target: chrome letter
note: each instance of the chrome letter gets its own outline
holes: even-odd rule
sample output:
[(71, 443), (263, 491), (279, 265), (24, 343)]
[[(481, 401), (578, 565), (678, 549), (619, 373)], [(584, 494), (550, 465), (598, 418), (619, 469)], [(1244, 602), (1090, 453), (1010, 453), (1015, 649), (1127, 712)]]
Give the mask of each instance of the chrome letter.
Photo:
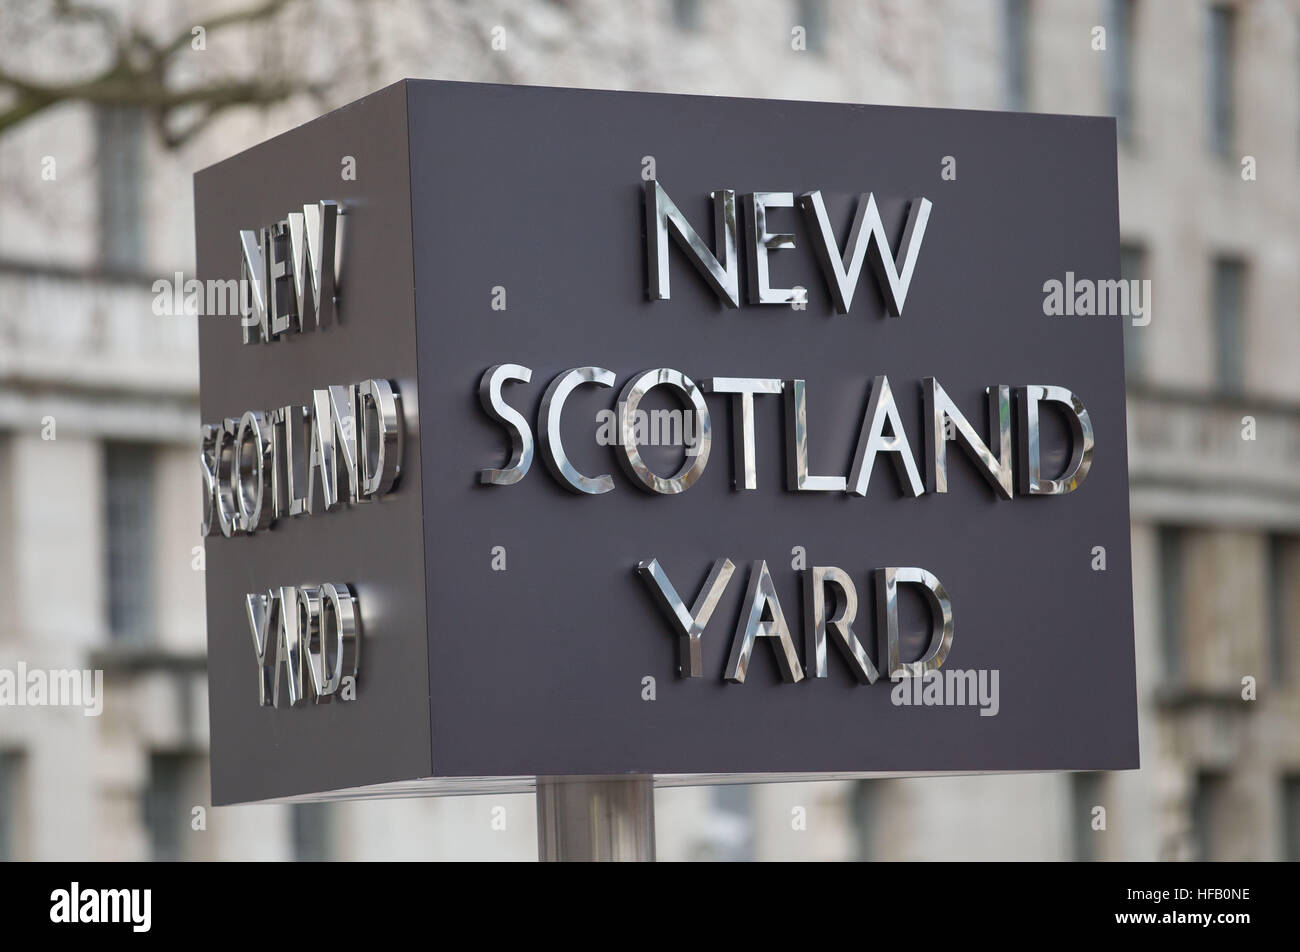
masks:
[[(1020, 412), (1019, 417), (1020, 443), (1023, 453), (1021, 465), (1022, 479), (1022, 492), (1029, 494), (1064, 494), (1077, 490), (1090, 470), (1094, 448), (1094, 437), (1089, 415), (1079, 398), (1065, 388), (1056, 386), (1027, 386), (1018, 389)], [(1054, 480), (1041, 477), (1041, 464), (1039, 418), (1039, 403), (1043, 401), (1055, 402), (1066, 408), (1072, 434), (1072, 457), (1063, 474)]]
[(871, 262), (889, 313), (896, 316), (901, 314), (922, 242), (932, 205), (926, 198), (912, 199), (897, 256), (893, 255), (872, 193), (860, 195), (857, 210), (850, 231), (846, 249), (841, 255), (820, 190), (800, 195), (799, 204), (813, 233), (815, 254), (827, 281), (837, 313), (848, 313), (865, 258), (874, 245)]
[(532, 369), (516, 364), (498, 364), (489, 368), (482, 376), (478, 391), (480, 403), (488, 416), (506, 426), (511, 435), (511, 457), (504, 469), (488, 468), (479, 471), (481, 484), (511, 485), (520, 481), (530, 469), (534, 455), (534, 448), (532, 432), (525, 418), (515, 409), (505, 402), (501, 390), (506, 381), (530, 382)]
[[(804, 676), (798, 655), (765, 562), (760, 560), (752, 563), (749, 582), (725, 675), (725, 679), (738, 683), (745, 682), (748, 666), (755, 640), (759, 637), (777, 639), (773, 647), (783, 680), (787, 682), (799, 682)], [(770, 613), (772, 621), (763, 621), (764, 613)]]
[(1013, 491), (1011, 442), (1010, 387), (987, 388), (990, 441), (996, 433), (999, 449), (997, 457), (990, 451), (935, 378), (926, 376), (923, 380), (927, 485), (930, 492), (944, 493), (948, 491), (946, 458), (945, 417), (953, 422), (956, 439), (998, 495), (1011, 500)]
[(701, 637), (721, 596), (734, 572), (734, 564), (727, 558), (716, 560), (689, 613), (684, 603), (657, 560), (653, 559), (638, 564), (637, 573), (648, 585), (654, 599), (669, 620), (678, 630), (678, 672), (681, 677), (696, 678), (703, 676), (702, 650)]
[[(622, 453), (618, 460), (640, 488), (659, 494), (677, 494), (689, 489), (703, 473), (711, 451), (711, 423), (708, 409), (701, 392), (690, 378), (676, 370), (663, 368), (647, 371), (630, 380), (625, 386), (619, 399), (620, 441)], [(667, 478), (656, 475), (643, 460), (636, 441), (635, 421), (640, 402), (651, 389), (662, 385), (672, 386), (685, 396), (689, 406), (687, 412), (695, 413), (698, 424), (694, 432), (698, 435), (694, 445), (687, 445), (685, 459), (677, 474)], [(690, 428), (683, 427), (684, 440)]]
[(605, 474), (595, 477), (587, 477), (578, 472), (566, 456), (563, 447), (560, 424), (564, 403), (575, 388), (585, 383), (593, 383), (602, 387), (612, 387), (616, 379), (614, 372), (599, 367), (583, 367), (570, 370), (557, 376), (548, 387), (541, 402), (540, 417), (543, 422), (539, 433), (544, 462), (551, 473), (566, 488), (579, 493), (602, 494), (615, 488), (612, 476)]
[(269, 316), (270, 309), (267, 260), (270, 242), (268, 229), (240, 231), (241, 262), (240, 299), (241, 320), (244, 345), (268, 341), (270, 337)]
[(668, 249), (669, 233), (688, 257), (726, 307), (739, 307), (739, 288), (736, 240), (737, 232), (735, 194), (732, 190), (712, 191), (710, 195), (714, 202), (715, 247), (723, 253), (725, 267), (719, 263), (675, 204), (655, 179), (644, 182), (648, 293), (650, 300), (669, 300), (670, 294)]
[(337, 692), (347, 671), (355, 678), (359, 672), (361, 645), (361, 625), (356, 596), (351, 587), (345, 584), (330, 583), (320, 587), (319, 620), (316, 631), (318, 640), (312, 660), (311, 674), (313, 686), (318, 702), (326, 701)]
[[(886, 375), (875, 377), (870, 400), (861, 427), (853, 465), (849, 478), (849, 491), (860, 496), (866, 495), (877, 452), (892, 453), (898, 479), (904, 491), (914, 497), (920, 496), (924, 490), (897, 407)], [(884, 426), (887, 421), (890, 425), (891, 435), (885, 435)]]
[(801, 379), (786, 380), (785, 421), (787, 488), (792, 491), (843, 491), (847, 488), (845, 478), (841, 476), (817, 476), (808, 474), (808, 441), (805, 381)]
[(356, 389), (357, 449), (361, 498), (373, 499), (391, 492), (400, 478), (404, 461), (405, 427), (401, 394), (393, 382), (382, 379), (370, 379), (359, 384)]
[[(896, 680), (902, 677), (922, 677), (926, 673), (940, 668), (951, 649), (954, 631), (953, 608), (942, 583), (930, 572), (915, 567), (890, 567), (876, 570), (877, 610), (878, 627), (882, 635), (890, 680)], [(904, 663), (900, 662), (897, 593), (899, 583), (910, 583), (922, 585), (930, 608), (932, 624), (931, 636), (926, 653), (919, 661)]]
[(269, 706), (272, 702), (271, 695), (275, 670), (270, 654), (272, 647), (272, 631), (278, 623), (275, 619), (278, 602), (275, 592), (248, 594), (246, 598), (246, 612), (254, 642), (259, 681), (258, 702), (260, 706)]
[(335, 303), (337, 271), (336, 243), (338, 236), (337, 219), (342, 210), (336, 201), (321, 201), (316, 205), (304, 205), (302, 213), (290, 213), (287, 217), (298, 329), (307, 330), (306, 290), (310, 283), (315, 312), (315, 324), (317, 328), (328, 325), (333, 318)]
[(272, 433), (268, 418), (260, 412), (249, 411), (241, 418), (235, 442), (234, 469), (233, 478), (241, 528), (250, 535), (272, 523), (274, 518), (271, 478), (274, 469)]
[(782, 391), (782, 380), (770, 378), (750, 378), (716, 377), (702, 381), (702, 389), (707, 393), (728, 393), (733, 395), (732, 402), (733, 488), (737, 490), (756, 489), (756, 446), (753, 396), (758, 393), (778, 394)]
[[(837, 567), (813, 567), (805, 571), (805, 608), (807, 623), (805, 635), (813, 677), (824, 678), (828, 676), (828, 663), (826, 645), (828, 629), (835, 634), (835, 642), (859, 683), (870, 684), (878, 680), (878, 671), (863, 646), (854, 634), (851, 627), (858, 610), (858, 600), (855, 587), (848, 573)], [(826, 585), (835, 586), (839, 592), (839, 611), (835, 618), (826, 618)]]
[(788, 249), (796, 247), (794, 234), (767, 232), (766, 209), (771, 207), (792, 208), (794, 203), (793, 193), (787, 192), (755, 192), (744, 197), (750, 225), (750, 241), (748, 247), (748, 301), (752, 304), (789, 304), (795, 302), (796, 294), (794, 288), (774, 289), (770, 287), (768, 252), (774, 249)]

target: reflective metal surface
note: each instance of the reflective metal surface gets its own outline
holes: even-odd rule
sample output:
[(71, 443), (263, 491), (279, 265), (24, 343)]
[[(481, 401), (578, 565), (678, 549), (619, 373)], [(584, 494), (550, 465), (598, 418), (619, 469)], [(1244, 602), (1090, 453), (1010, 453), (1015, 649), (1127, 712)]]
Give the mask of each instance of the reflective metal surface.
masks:
[(689, 611), (657, 559), (638, 563), (636, 571), (646, 583), (655, 601), (678, 633), (678, 672), (681, 677), (698, 678), (703, 676), (702, 634), (733, 574), (735, 567), (729, 558), (715, 560), (708, 576)]
[(522, 414), (505, 402), (502, 393), (503, 384), (508, 381), (530, 382), (532, 374), (531, 369), (517, 364), (498, 364), (487, 369), (481, 378), (478, 390), (479, 400), (485, 412), (493, 419), (503, 424), (511, 435), (511, 457), (504, 468), (486, 468), (479, 471), (480, 483), (494, 485), (511, 485), (520, 481), (530, 469), (534, 455), (534, 444), (531, 428)]
[(819, 189), (800, 195), (799, 204), (813, 236), (813, 248), (830, 290), (833, 304), (838, 313), (848, 313), (860, 277), (862, 266), (868, 255), (888, 311), (891, 315), (901, 315), (932, 207), (926, 198), (912, 199), (896, 259), (891, 251), (886, 232), (872, 193), (861, 194), (845, 250), (841, 253)]
[(987, 389), (990, 440), (996, 432), (999, 453), (995, 456), (949, 397), (935, 378), (927, 377), (922, 380), (924, 409), (927, 488), (932, 492), (945, 494), (948, 490), (945, 419), (952, 421), (956, 438), (970, 459), (977, 464), (976, 468), (1001, 498), (1011, 499), (1014, 491), (1011, 437), (1011, 409), (1010, 388), (1004, 385)]
[(329, 583), (319, 588), (318, 619), (310, 629), (311, 637), (307, 643), (305, 653), (309, 659), (312, 688), (318, 702), (327, 702), (339, 690), (346, 672), (354, 677), (358, 676), (360, 667), (361, 635), (360, 618), (355, 595), (351, 587), (345, 584)]
[(292, 212), (287, 217), (295, 304), (294, 317), (298, 330), (310, 330), (307, 320), (307, 289), (311, 288), (311, 299), (314, 303), (314, 321), (317, 328), (327, 325), (333, 318), (336, 299), (336, 249), (340, 208), (336, 201), (324, 200), (315, 205), (304, 205), (302, 213)]
[[(320, 511), (333, 512), (346, 503), (356, 503), (360, 497), (359, 468), (357, 441), (356, 391), (350, 387), (332, 386), (313, 392), (311, 442), (306, 512), (314, 514)], [(322, 497), (319, 501), (316, 496), (317, 485), (322, 488)]]
[(278, 618), (273, 617), (273, 609), (279, 602), (269, 593), (251, 593), (246, 596), (246, 614), (253, 640), (259, 680), (258, 699), (259, 706), (268, 706), (271, 702), (275, 671), (272, 665), (274, 658), (274, 639)]
[(733, 488), (737, 490), (751, 490), (757, 488), (756, 462), (756, 441), (753, 398), (755, 394), (780, 394), (784, 383), (778, 378), (713, 377), (702, 381), (701, 386), (705, 393), (732, 393), (731, 408), (731, 430), (733, 449)]
[(356, 388), (332, 385), (327, 388), (330, 412), (329, 419), (335, 435), (335, 450), (339, 457), (339, 462), (334, 469), (339, 482), (335, 488), (335, 496), (339, 502), (357, 502), (360, 497)]
[(200, 434), (200, 463), (202, 482), (202, 510), (201, 537), (206, 538), (221, 531), (217, 520), (218, 490), (218, 476), (217, 449), (221, 428), (212, 424), (202, 424)]
[(536, 798), (539, 861), (598, 861), (652, 862), (655, 858), (654, 783), (650, 776), (621, 776), (617, 777), (537, 777)]
[(669, 234), (725, 305), (731, 307), (739, 307), (739, 275), (735, 192), (731, 190), (712, 191), (710, 195), (714, 202), (713, 217), (716, 249), (720, 249), (725, 263), (720, 263), (657, 181), (649, 180), (644, 183), (648, 293), (650, 300), (669, 300), (670, 286), (668, 244)]
[(758, 638), (770, 639), (783, 681), (790, 682), (802, 681), (804, 675), (796, 647), (780, 605), (765, 561), (759, 560), (751, 564), (750, 577), (724, 678), (735, 683), (744, 683), (755, 642)]
[(241, 322), (244, 345), (267, 341), (270, 337), (269, 314), (270, 310), (267, 279), (269, 242), (266, 237), (268, 229), (256, 230), (243, 230), (239, 232), (241, 256), (241, 271), (240, 278), (241, 293)]
[(289, 331), (296, 318), (294, 303), (292, 270), (289, 258), (289, 235), (287, 222), (280, 222), (270, 227), (265, 236), (269, 244), (267, 251), (267, 288), (270, 322), (269, 340), (273, 340)]
[(273, 412), (274, 451), (275, 459), (272, 478), (273, 501), (276, 518), (299, 516), (306, 510), (306, 492), (308, 469), (304, 452), (310, 448), (310, 415), (307, 406), (287, 405)]
[(796, 300), (795, 288), (772, 289), (770, 285), (768, 254), (770, 250), (795, 248), (795, 235), (787, 233), (771, 233), (767, 231), (766, 208), (792, 208), (794, 203), (793, 192), (755, 192), (744, 196), (750, 230), (750, 240), (747, 246), (748, 267), (747, 280), (747, 299), (750, 304), (790, 304)]
[[(343, 208), (333, 201), (322, 201), (317, 204), (304, 204), (302, 212), (292, 212), (283, 220), (267, 227), (239, 231), (242, 286), (248, 291), (241, 302), (243, 343), (250, 344), (271, 342), (287, 333), (315, 329), (327, 324), (333, 319), (337, 298), (338, 248), (340, 235), (339, 220)], [(308, 289), (313, 306), (312, 319), (308, 320)]]
[(369, 379), (357, 385), (354, 404), (356, 413), (358, 478), (361, 485), (360, 494), (363, 499), (373, 499), (391, 492), (401, 478), (405, 449), (405, 423), (401, 394), (393, 382), (383, 379)]
[(340, 509), (344, 505), (373, 500), (392, 491), (401, 477), (405, 440), (405, 424), (400, 392), (392, 381), (371, 378), (354, 386), (332, 386), (314, 391), (311, 406), (288, 405), (272, 411), (249, 411), (241, 417), (225, 419), (221, 425), (203, 424), (200, 433), (200, 464), (205, 501), (202, 529), (206, 537), (220, 531), (225, 537), (268, 529), (280, 518)]
[(274, 466), (272, 431), (269, 418), (263, 413), (249, 410), (241, 419), (236, 436), (233, 479), (235, 484), (240, 530), (251, 534), (268, 525), (273, 519), (273, 495), (270, 484)]
[[(944, 587), (933, 574), (919, 567), (891, 567), (878, 569), (875, 573), (876, 589), (877, 624), (884, 640), (888, 674), (891, 681), (903, 677), (922, 677), (926, 672), (940, 669), (951, 648), (954, 634), (953, 608)], [(898, 585), (904, 583), (919, 584), (925, 594), (931, 615), (931, 636), (926, 651), (918, 661), (903, 663), (899, 659)]]
[(590, 494), (607, 493), (615, 487), (611, 474), (589, 477), (578, 472), (564, 452), (560, 423), (565, 401), (576, 387), (588, 383), (603, 387), (612, 387), (617, 379), (613, 372), (599, 367), (579, 367), (558, 375), (548, 387), (541, 402), (540, 418), (545, 422), (539, 434), (543, 460), (547, 468), (560, 483), (574, 492)]
[(311, 450), (308, 455), (307, 472), (307, 513), (315, 515), (319, 512), (333, 512), (343, 505), (343, 490), (347, 484), (346, 476), (340, 481), (338, 444), (333, 439), (338, 429), (335, 425), (329, 390), (315, 390), (312, 394)]
[(320, 652), (321, 590), (310, 585), (296, 588), (297, 598), (291, 609), (287, 600), (281, 604), (282, 617), (292, 610), (296, 615), (296, 629), (298, 640), (298, 662), (302, 669), (296, 677), (301, 685), (297, 699), (290, 691), (290, 704), (296, 704), (305, 701), (309, 692), (322, 683), (321, 658)]
[(362, 630), (360, 613), (354, 589), (347, 584), (330, 583), (320, 586), (287, 586), (244, 596), (246, 614), (253, 640), (259, 680), (259, 705), (280, 707), (282, 698), (291, 706), (304, 703), (310, 692), (318, 703), (328, 702), (339, 690), (346, 676), (359, 676)]
[[(903, 492), (914, 497), (920, 496), (924, 489), (887, 377), (880, 374), (874, 378), (871, 395), (863, 421), (848, 482), (849, 491), (860, 496), (866, 495), (877, 452), (891, 453), (896, 474)], [(887, 436), (883, 429), (888, 422), (891, 433)]]
[[(1029, 494), (1058, 495), (1072, 492), (1080, 486), (1091, 468), (1094, 446), (1094, 436), (1089, 414), (1078, 397), (1064, 387), (1031, 385), (1018, 389), (1020, 427), (1023, 491)], [(1063, 474), (1054, 480), (1041, 477), (1041, 454), (1039, 420), (1039, 404), (1044, 401), (1051, 401), (1065, 407), (1072, 435), (1072, 457)]]
[[(275, 656), (272, 667), (273, 689), (273, 706), (281, 707), (281, 685), (285, 685), (288, 706), (300, 705), (305, 699), (305, 687), (301, 648), (302, 644), (302, 632), (299, 608), (299, 589), (292, 587), (281, 587), (277, 598), (272, 598), (272, 620), (275, 625)], [(312, 602), (308, 598), (308, 611)]]
[[(270, 804), (392, 799), (490, 794), (498, 795), (534, 793), (537, 788), (537, 777), (518, 775), (514, 776), (489, 776), (441, 777), (379, 783), (309, 794), (269, 798), (260, 802)], [(767, 784), (890, 779), (949, 776), (987, 776), (1005, 774), (1023, 774), (1024, 770), (975, 770), (831, 771), (802, 772), (654, 774), (653, 785), (656, 790), (689, 787), (732, 786), (738, 784)]]
[(234, 476), (238, 451), (237, 446), (239, 419), (226, 417), (217, 435), (216, 454), (216, 509), (218, 526), (223, 537), (231, 538), (241, 530), (240, 518), (234, 483)]
[(817, 476), (808, 474), (808, 433), (806, 395), (806, 382), (801, 379), (785, 380), (785, 424), (787, 489), (794, 491), (845, 491), (847, 483), (844, 476)]
[[(690, 488), (704, 472), (711, 450), (711, 419), (702, 392), (690, 378), (678, 371), (667, 367), (644, 372), (628, 381), (619, 396), (620, 464), (639, 488), (658, 494), (678, 494)], [(635, 422), (641, 401), (649, 391), (658, 386), (671, 386), (685, 399), (688, 412), (693, 413), (698, 422), (693, 431), (697, 435), (694, 444), (688, 444), (684, 460), (677, 473), (670, 477), (662, 477), (653, 472), (642, 458), (636, 439)], [(683, 427), (683, 433), (693, 432), (691, 427)]]
[[(806, 570), (804, 576), (805, 585), (804, 598), (806, 621), (805, 637), (808, 653), (812, 660), (810, 675), (816, 678), (828, 677), (827, 638), (828, 631), (834, 634), (835, 642), (858, 683), (871, 684), (878, 680), (879, 674), (867, 651), (852, 631), (852, 625), (857, 616), (858, 600), (856, 589), (849, 574), (839, 567), (813, 567)], [(826, 586), (834, 586), (837, 592), (838, 610), (834, 618), (827, 618)]]

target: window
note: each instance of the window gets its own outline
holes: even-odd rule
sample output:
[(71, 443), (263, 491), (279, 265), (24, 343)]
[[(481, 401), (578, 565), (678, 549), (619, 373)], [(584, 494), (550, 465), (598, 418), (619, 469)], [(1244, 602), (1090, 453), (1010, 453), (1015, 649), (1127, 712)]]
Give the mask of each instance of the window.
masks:
[(105, 451), (106, 567), (108, 598), (109, 629), (112, 638), (125, 642), (141, 642), (152, 638), (154, 625), (152, 584), (153, 534), (153, 479), (154, 457), (151, 447), (132, 444), (106, 444)]
[(1029, 4), (1028, 0), (1004, 0), (1004, 24), (1006, 101), (1008, 110), (1023, 111), (1028, 108)]
[(1267, 557), (1268, 661), (1273, 683), (1281, 684), (1286, 682), (1289, 662), (1287, 647), (1291, 614), (1288, 610), (1288, 581), (1290, 566), (1290, 539), (1281, 535), (1269, 535)]
[(1184, 530), (1176, 527), (1166, 526), (1159, 529), (1158, 549), (1160, 582), (1160, 642), (1162, 670), (1167, 679), (1174, 682), (1181, 676), (1183, 660), (1181, 646), (1185, 591)]
[(334, 854), (330, 805), (325, 803), (300, 803), (291, 805), (291, 836), (294, 861), (303, 862), (328, 862)]
[(826, 49), (826, 0), (798, 0), (796, 14), (796, 25), (804, 27), (807, 52), (824, 53)]
[(1213, 861), (1222, 859), (1222, 819), (1226, 805), (1227, 791), (1227, 779), (1222, 773), (1202, 771), (1196, 774), (1192, 793), (1191, 810), (1191, 836), (1193, 848), (1193, 861)]
[(144, 171), (145, 116), (139, 108), (104, 106), (96, 110), (97, 165), (98, 169), (99, 254), (102, 265), (111, 270), (141, 271), (144, 251), (143, 191)]
[(191, 783), (196, 756), (182, 753), (154, 753), (149, 760), (149, 774), (143, 803), (145, 823), (149, 838), (152, 859), (156, 861), (176, 861), (186, 858), (186, 841), (190, 831), (191, 809), (195, 804), (191, 803)]
[(1118, 139), (1122, 142), (1132, 142), (1133, 120), (1133, 54), (1136, 0), (1109, 0), (1107, 14), (1107, 96), (1110, 113), (1116, 117)]
[(17, 843), (17, 838), (22, 828), (20, 809), (22, 754), (11, 751), (0, 751), (0, 862), (8, 862), (20, 858)]
[(1284, 777), (1282, 783), (1282, 799), (1283, 839), (1281, 860), (1292, 862), (1300, 862), (1300, 774), (1292, 774)]
[(1244, 313), (1245, 265), (1236, 258), (1219, 258), (1214, 261), (1212, 299), (1216, 362), (1216, 378), (1221, 391), (1230, 394), (1240, 394), (1244, 381)]
[(855, 860), (864, 862), (880, 859), (880, 847), (876, 836), (878, 825), (882, 822), (881, 811), (882, 781), (868, 779), (854, 782), (850, 795), (849, 807), (856, 848)]
[(1102, 831), (1093, 829), (1093, 812), (1096, 807), (1103, 806), (1103, 788), (1104, 774), (1097, 772), (1077, 772), (1071, 774), (1071, 829), (1073, 841), (1074, 861), (1097, 862), (1101, 855), (1099, 837), (1103, 835)]
[(691, 32), (696, 31), (700, 26), (699, 7), (699, 0), (672, 0), (672, 19), (674, 26), (681, 30)]
[(1209, 144), (1212, 152), (1220, 156), (1227, 156), (1231, 153), (1234, 128), (1236, 12), (1231, 6), (1213, 5), (1209, 12), (1207, 59)]
[[(1134, 314), (1119, 316), (1123, 326), (1123, 333), (1126, 376), (1131, 380), (1137, 380), (1143, 375), (1145, 360), (1144, 342), (1150, 329), (1149, 325), (1137, 326), (1133, 323)], [(1145, 249), (1135, 244), (1122, 244), (1120, 251), (1120, 278), (1132, 287), (1132, 282), (1139, 282), (1144, 279), (1146, 272)], [(1150, 302), (1144, 294), (1143, 300), (1146, 316), (1150, 317)], [(1134, 299), (1130, 293), (1130, 305)], [(1130, 310), (1136, 312), (1131, 305)]]
[(718, 822), (715, 827), (712, 860), (723, 862), (745, 862), (753, 860), (753, 787), (742, 784), (723, 784), (712, 787), (711, 792)]

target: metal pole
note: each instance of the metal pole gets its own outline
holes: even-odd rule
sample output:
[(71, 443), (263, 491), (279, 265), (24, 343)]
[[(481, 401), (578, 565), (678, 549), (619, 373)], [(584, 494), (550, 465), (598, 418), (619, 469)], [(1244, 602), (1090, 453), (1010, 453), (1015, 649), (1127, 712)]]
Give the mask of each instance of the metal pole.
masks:
[(538, 836), (538, 856), (540, 861), (607, 861), (652, 862), (655, 858), (653, 778), (649, 776), (624, 777), (538, 777), (536, 787)]

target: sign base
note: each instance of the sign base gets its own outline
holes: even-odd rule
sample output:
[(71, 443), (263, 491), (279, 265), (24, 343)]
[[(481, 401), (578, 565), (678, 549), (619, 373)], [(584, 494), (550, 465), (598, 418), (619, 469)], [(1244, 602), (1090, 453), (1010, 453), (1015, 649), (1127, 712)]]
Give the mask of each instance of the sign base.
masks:
[(652, 776), (622, 776), (618, 777), (537, 777), (536, 790), (539, 861), (602, 861), (651, 862), (655, 860), (654, 783)]

